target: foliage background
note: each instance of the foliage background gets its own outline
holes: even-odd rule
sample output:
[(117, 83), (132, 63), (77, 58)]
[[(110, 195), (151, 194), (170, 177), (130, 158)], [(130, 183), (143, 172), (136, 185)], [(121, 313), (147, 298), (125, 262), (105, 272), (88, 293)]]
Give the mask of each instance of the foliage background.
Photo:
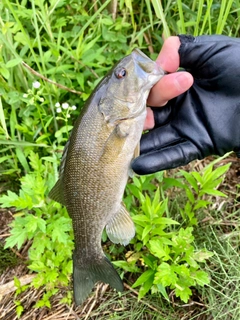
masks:
[[(50, 307), (52, 298), (64, 287), (69, 286), (71, 275), (71, 252), (73, 245), (71, 222), (65, 209), (49, 200), (47, 195), (56, 180), (62, 151), (77, 116), (95, 86), (112, 66), (122, 57), (131, 52), (137, 46), (153, 59), (157, 57), (165, 37), (182, 33), (197, 35), (215, 33), (239, 37), (239, 1), (194, 0), (190, 1), (127, 0), (113, 1), (78, 1), (74, 0), (32, 1), (3, 0), (0, 4), (0, 186), (2, 208), (10, 208), (14, 219), (11, 226), (11, 236), (4, 241), (5, 248), (19, 250), (30, 243), (27, 260), (28, 269), (38, 274), (31, 284), (36, 288), (44, 288), (43, 294), (37, 302), (36, 307)], [(129, 284), (139, 288), (139, 296), (143, 297), (150, 290), (153, 294), (145, 296), (150, 302), (155, 298), (163, 309), (181, 303), (176, 297), (185, 302), (195, 301), (204, 307), (196, 310), (194, 318), (206, 316), (210, 319), (238, 319), (240, 314), (239, 305), (235, 304), (239, 299), (239, 208), (237, 200), (239, 196), (239, 182), (229, 188), (220, 189), (232, 200), (220, 200), (224, 195), (217, 190), (231, 163), (216, 169), (216, 163), (211, 163), (205, 168), (190, 166), (187, 171), (179, 170), (130, 181), (125, 194), (125, 203), (131, 211), (137, 227), (137, 237), (127, 249), (111, 245), (103, 234), (105, 250)], [(173, 240), (177, 238), (183, 241), (184, 237), (181, 230), (188, 232), (187, 238), (192, 239), (189, 253), (184, 259), (174, 248)], [(177, 262), (168, 269), (170, 275), (164, 279), (159, 278), (159, 270), (166, 271), (167, 255)], [(207, 286), (202, 287), (198, 281), (192, 282), (189, 273), (197, 270)], [(15, 302), (17, 316), (24, 316), (24, 307), (16, 295)], [(181, 277), (183, 289), (177, 292), (176, 284), (169, 281), (177, 275)], [(160, 247), (153, 229), (157, 226), (164, 242)], [(62, 303), (71, 303), (71, 295), (69, 290), (62, 298)], [(190, 258), (196, 261), (187, 269), (183, 267)], [(208, 218), (210, 222), (206, 226), (198, 223)], [(158, 277), (159, 283), (154, 280), (153, 275)], [(152, 281), (142, 285), (152, 276)], [(16, 286), (22, 291), (16, 279)], [(174, 319), (174, 315), (169, 315), (169, 319)], [(211, 282), (206, 279), (207, 273)], [(221, 159), (220, 165), (226, 160)], [(201, 257), (195, 255), (201, 252)]]

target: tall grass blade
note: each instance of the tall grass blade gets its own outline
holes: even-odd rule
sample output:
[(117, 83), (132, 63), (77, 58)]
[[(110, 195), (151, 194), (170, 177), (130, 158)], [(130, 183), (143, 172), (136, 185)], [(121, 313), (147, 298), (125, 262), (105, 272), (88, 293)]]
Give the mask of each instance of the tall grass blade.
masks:
[[(197, 15), (197, 18), (194, 30), (194, 36), (200, 35), (199, 28), (200, 30), (200, 24), (202, 17), (202, 12), (203, 8), (204, 0), (199, 0)], [(206, 18), (206, 15), (205, 16)]]
[(183, 11), (182, 1), (181, 0), (177, 0), (178, 9), (180, 21), (179, 30), (180, 28), (179, 32), (184, 34), (186, 33), (185, 24), (184, 18)]
[(152, 2), (156, 16), (160, 19), (163, 25), (163, 34), (165, 39), (169, 37), (171, 35), (165, 16), (164, 11), (162, 5), (161, 0), (152, 0)]
[(222, 34), (223, 32), (224, 26), (225, 28), (226, 21), (230, 12), (233, 2), (233, 0), (228, 0), (230, 1), (224, 0), (221, 3), (220, 11), (218, 21), (216, 30), (216, 34)]
[(9, 136), (6, 123), (3, 109), (2, 100), (0, 96), (0, 120), (1, 124), (6, 136), (6, 139), (9, 139), (10, 136)]

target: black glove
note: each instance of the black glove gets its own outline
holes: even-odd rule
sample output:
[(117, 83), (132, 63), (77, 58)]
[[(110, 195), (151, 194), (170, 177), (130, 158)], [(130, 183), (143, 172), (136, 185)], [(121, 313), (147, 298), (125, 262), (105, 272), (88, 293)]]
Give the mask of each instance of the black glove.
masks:
[(155, 123), (155, 128), (141, 137), (140, 156), (133, 161), (132, 168), (137, 174), (147, 174), (184, 165), (195, 159), (201, 159), (209, 155), (223, 155), (233, 149), (240, 158), (240, 39), (232, 38), (225, 36), (202, 36), (196, 37), (181, 35), (179, 36), (181, 44), (179, 50), (180, 60), (180, 66), (193, 75), (194, 79), (194, 84), (188, 91), (174, 99), (169, 101), (165, 107), (153, 108)]

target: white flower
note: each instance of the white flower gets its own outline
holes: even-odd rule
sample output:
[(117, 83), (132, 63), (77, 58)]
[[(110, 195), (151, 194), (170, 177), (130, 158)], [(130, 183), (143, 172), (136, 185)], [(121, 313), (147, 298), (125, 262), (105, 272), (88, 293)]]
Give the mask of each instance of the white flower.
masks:
[(70, 114), (67, 114), (67, 118), (70, 118)]
[(41, 86), (40, 82), (36, 81), (34, 81), (32, 85), (34, 89), (35, 88), (37, 89)]
[(28, 96), (28, 94), (24, 93), (23, 96), (23, 98), (27, 98)]
[(55, 105), (55, 107), (58, 107), (56, 108), (60, 107), (60, 103), (58, 101)]
[(57, 113), (60, 113), (62, 111), (60, 107), (59, 106), (56, 110)]
[(77, 108), (74, 104), (72, 107), (72, 110), (76, 110)]
[(40, 102), (44, 102), (44, 98), (42, 97), (39, 98)]
[(62, 106), (63, 109), (68, 109), (69, 105), (68, 103), (63, 103)]

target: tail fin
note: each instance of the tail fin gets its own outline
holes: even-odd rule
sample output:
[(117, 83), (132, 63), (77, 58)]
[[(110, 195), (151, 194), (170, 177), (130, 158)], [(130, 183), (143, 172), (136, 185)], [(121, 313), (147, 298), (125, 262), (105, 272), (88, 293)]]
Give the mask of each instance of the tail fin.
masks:
[(123, 291), (123, 284), (121, 279), (111, 263), (104, 255), (101, 260), (97, 260), (95, 264), (94, 262), (90, 265), (86, 265), (84, 268), (78, 265), (76, 260), (73, 256), (73, 277), (74, 297), (75, 303), (77, 306), (82, 304), (87, 297), (91, 291), (94, 285), (97, 281), (101, 281), (109, 284), (113, 288), (114, 288), (118, 291)]

